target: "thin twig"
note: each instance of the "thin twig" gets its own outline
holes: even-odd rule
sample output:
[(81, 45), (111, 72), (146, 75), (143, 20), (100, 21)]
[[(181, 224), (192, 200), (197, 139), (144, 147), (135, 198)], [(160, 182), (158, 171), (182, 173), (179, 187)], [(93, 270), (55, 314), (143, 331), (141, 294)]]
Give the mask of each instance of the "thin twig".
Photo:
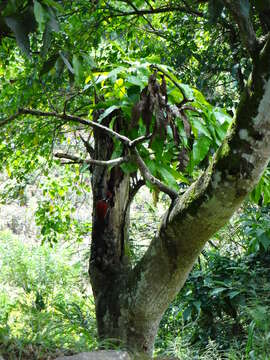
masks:
[(98, 129), (104, 132), (113, 137), (117, 138), (122, 141), (125, 145), (129, 146), (131, 142), (131, 140), (125, 136), (118, 133), (108, 127), (105, 126), (93, 121), (76, 116), (72, 115), (54, 112), (46, 112), (34, 109), (29, 109), (21, 108), (17, 114), (17, 116), (20, 114), (28, 114), (37, 116), (42, 117), (53, 117), (73, 122), (78, 123)]
[(23, 114), (27, 114), (42, 117), (53, 117), (73, 122), (78, 123), (98, 129), (106, 133), (110, 136), (118, 139), (125, 144), (129, 148), (134, 148), (137, 144), (149, 139), (149, 136), (141, 136), (133, 140), (131, 140), (127, 137), (118, 133), (110, 128), (91, 120), (72, 115), (54, 112), (50, 112), (42, 111), (34, 109), (21, 108), (17, 113), (13, 115), (6, 119), (0, 120), (0, 127), (17, 118)]
[(57, 158), (62, 159), (67, 159), (73, 161), (74, 163), (83, 164), (95, 165), (104, 166), (118, 166), (125, 162), (128, 162), (129, 160), (129, 156), (121, 157), (109, 160), (103, 160), (87, 159), (83, 159), (73, 155), (65, 153), (56, 153), (53, 155)]
[[(121, 17), (126, 16), (130, 16), (139, 15), (137, 16), (156, 14), (174, 12), (183, 12), (191, 15), (195, 15), (199, 17), (204, 17), (203, 13), (189, 8), (183, 7), (173, 7), (175, 6), (169, 7), (163, 7), (151, 9), (143, 9), (131, 11), (122, 11), (118, 9), (116, 9), (111, 6), (109, 6), (110, 10), (115, 11), (115, 13), (110, 15), (113, 16)], [(103, 10), (108, 10), (108, 8), (107, 8)], [(122, 1), (125, 2), (126, 4), (126, 1)]]

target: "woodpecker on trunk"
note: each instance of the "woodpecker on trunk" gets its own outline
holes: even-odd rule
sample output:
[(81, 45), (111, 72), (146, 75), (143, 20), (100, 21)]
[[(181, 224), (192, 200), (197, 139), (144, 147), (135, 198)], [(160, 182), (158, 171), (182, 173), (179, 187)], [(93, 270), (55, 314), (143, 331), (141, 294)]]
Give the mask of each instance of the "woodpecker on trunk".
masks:
[(111, 203), (112, 197), (112, 193), (109, 191), (107, 191), (106, 197), (102, 199), (97, 201), (96, 205), (96, 209), (97, 217), (99, 221), (105, 222)]

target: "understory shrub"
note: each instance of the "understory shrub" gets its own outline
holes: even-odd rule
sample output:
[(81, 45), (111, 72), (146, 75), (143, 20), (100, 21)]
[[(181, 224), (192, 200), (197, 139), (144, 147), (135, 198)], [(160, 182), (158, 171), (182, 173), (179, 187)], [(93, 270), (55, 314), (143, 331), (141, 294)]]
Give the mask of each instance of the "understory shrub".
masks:
[(0, 349), (7, 359), (48, 359), (48, 354), (60, 351), (64, 353), (84, 351), (96, 348), (97, 344), (94, 307), (93, 300), (80, 258), (72, 253), (69, 249), (59, 244), (53, 248), (48, 245), (33, 245), (25, 244), (8, 232), (0, 232)]

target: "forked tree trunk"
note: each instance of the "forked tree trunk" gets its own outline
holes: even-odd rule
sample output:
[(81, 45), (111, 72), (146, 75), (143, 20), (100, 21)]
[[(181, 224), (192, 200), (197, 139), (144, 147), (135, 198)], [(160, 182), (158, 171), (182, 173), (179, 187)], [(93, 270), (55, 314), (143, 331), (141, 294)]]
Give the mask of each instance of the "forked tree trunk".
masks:
[[(104, 339), (117, 339), (120, 344), (135, 352), (151, 355), (159, 323), (164, 312), (184, 284), (197, 258), (208, 239), (226, 223), (258, 181), (269, 161), (270, 156), (270, 40), (269, 38), (263, 49), (254, 61), (254, 68), (249, 82), (241, 98), (235, 118), (227, 136), (206, 170), (189, 188), (184, 195), (176, 199), (164, 217), (163, 222), (157, 235), (138, 264), (132, 269), (124, 254), (123, 245), (127, 238), (128, 215), (130, 198), (129, 177), (117, 167), (110, 171), (100, 166), (94, 168), (92, 180), (94, 202), (93, 219), (92, 248), (90, 266), (90, 276), (95, 299), (98, 330), (100, 337)], [(96, 132), (95, 159), (109, 160), (112, 152), (112, 140), (106, 137), (100, 138)], [(96, 215), (98, 202), (105, 196), (108, 190), (114, 194), (105, 220)]]

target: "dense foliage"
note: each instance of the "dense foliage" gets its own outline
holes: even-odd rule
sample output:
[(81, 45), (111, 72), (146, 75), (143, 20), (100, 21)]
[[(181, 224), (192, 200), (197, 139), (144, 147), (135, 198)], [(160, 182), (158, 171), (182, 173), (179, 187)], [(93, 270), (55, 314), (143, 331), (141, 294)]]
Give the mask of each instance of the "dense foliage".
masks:
[[(233, 13), (229, 12), (225, 1), (162, 1), (122, 0), (112, 1), (4, 0), (0, 6), (0, 169), (5, 175), (0, 187), (0, 201), (7, 203), (19, 200), (22, 206), (27, 205), (27, 190), (33, 186), (38, 195), (35, 217), (43, 247), (29, 247), (5, 232), (0, 235), (0, 275), (2, 290), (0, 297), (0, 350), (11, 358), (32, 356), (42, 359), (50, 353), (88, 350), (103, 345), (97, 341), (93, 297), (85, 292), (85, 268), (77, 262), (71, 265), (72, 256), (68, 250), (59, 249), (67, 242), (79, 244), (92, 232), (91, 212), (88, 208), (89, 219), (79, 220), (78, 208), (86, 200), (91, 203), (89, 194), (96, 162), (107, 161), (109, 172), (117, 165), (121, 177), (129, 173), (134, 196), (141, 186), (146, 185), (152, 193), (153, 203), (147, 205), (148, 216), (141, 217), (142, 203), (136, 204), (137, 213), (130, 226), (130, 245), (126, 250), (133, 267), (137, 264), (155, 233), (158, 200), (169, 207), (169, 198), (173, 201), (178, 193), (184, 194), (187, 187), (196, 181), (209, 165), (231, 126), (236, 107), (252, 66), (249, 46), (242, 46)], [(269, 309), (269, 273), (270, 223), (269, 215), (270, 175), (269, 166), (250, 196), (250, 203), (242, 208), (227, 227), (216, 234), (200, 257), (184, 288), (164, 315), (156, 343), (156, 353), (170, 352), (185, 358), (269, 359), (269, 323), (264, 318)], [(259, 40), (258, 47), (263, 46), (270, 28), (269, 2), (242, 0), (239, 15), (251, 14), (255, 34)], [(109, 137), (107, 158), (96, 158), (95, 135), (98, 130)]]

